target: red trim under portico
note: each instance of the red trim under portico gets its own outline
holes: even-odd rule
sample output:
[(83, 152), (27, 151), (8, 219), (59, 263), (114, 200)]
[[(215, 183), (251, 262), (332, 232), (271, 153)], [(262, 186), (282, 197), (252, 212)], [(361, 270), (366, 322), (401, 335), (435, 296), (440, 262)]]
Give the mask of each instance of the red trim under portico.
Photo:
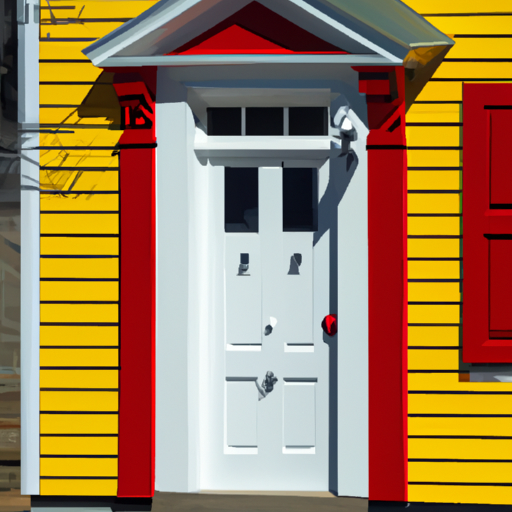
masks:
[(156, 145), (155, 122), (156, 68), (145, 68), (136, 73), (131, 68), (116, 71), (114, 85), (120, 103), (123, 134), (119, 142), (120, 192), (120, 378), (118, 461), (118, 497), (152, 497), (154, 493), (155, 413), (155, 206), (155, 149)]
[(368, 173), (369, 300), (369, 500), (374, 501), (407, 501), (407, 157), (405, 127), (405, 94), (404, 71), (403, 67), (355, 67), (360, 74), (359, 91), (365, 93), (367, 101), (369, 135), (367, 139)]

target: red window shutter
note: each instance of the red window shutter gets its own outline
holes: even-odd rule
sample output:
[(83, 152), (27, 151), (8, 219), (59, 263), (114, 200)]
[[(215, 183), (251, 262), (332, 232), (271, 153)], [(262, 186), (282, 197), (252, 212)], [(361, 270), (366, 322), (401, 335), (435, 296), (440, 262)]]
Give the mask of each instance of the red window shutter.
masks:
[(463, 111), (463, 322), (463, 361), (471, 363), (483, 363), (512, 362), (512, 141), (510, 135), (512, 128), (512, 84), (464, 84)]

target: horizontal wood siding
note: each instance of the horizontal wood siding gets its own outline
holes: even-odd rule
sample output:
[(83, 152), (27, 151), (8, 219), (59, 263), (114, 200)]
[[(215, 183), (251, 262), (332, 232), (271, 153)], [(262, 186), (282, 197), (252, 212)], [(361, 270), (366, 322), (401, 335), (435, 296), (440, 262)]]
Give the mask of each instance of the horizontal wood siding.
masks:
[[(112, 1), (108, 0), (64, 0), (51, 3), (57, 20), (72, 20), (66, 24), (52, 24), (48, 5), (41, 6), (40, 73), (40, 120), (42, 132), (40, 140), (41, 236), (41, 347), (40, 351), (41, 449), (41, 495), (117, 495), (118, 456), (119, 360), (119, 158), (115, 149), (122, 131), (109, 129), (112, 120), (106, 117), (80, 118), (77, 109), (83, 103), (101, 72), (82, 54), (82, 49), (152, 6), (155, 0)], [(74, 23), (80, 12), (81, 23)]]
[(408, 357), (409, 467), (409, 500), (413, 502), (432, 502), (498, 504), (512, 504), (512, 383), (492, 382), (469, 382), (468, 375), (460, 370), (460, 340), (462, 296), (463, 256), (461, 248), (462, 224), (461, 198), (462, 194), (462, 85), (464, 81), (512, 81), (512, 40), (509, 35), (512, 24), (512, 5), (509, 0), (490, 0), (484, 3), (479, 0), (405, 0), (407, 4), (439, 29), (453, 38), (457, 42), (407, 113), (409, 245), (409, 352)]

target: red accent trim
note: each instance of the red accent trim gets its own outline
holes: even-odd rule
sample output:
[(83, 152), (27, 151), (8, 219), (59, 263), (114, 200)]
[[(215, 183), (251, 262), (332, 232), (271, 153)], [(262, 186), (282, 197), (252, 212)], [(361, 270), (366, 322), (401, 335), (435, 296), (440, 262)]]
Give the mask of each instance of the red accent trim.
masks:
[[(396, 501), (407, 501), (407, 161), (405, 128), (404, 73), (403, 68), (354, 68), (361, 72), (389, 72), (388, 85), (379, 80), (373, 85), (371, 80), (362, 81), (361, 86), (367, 93), (368, 118), (370, 131), (366, 144), (373, 148), (368, 150), (368, 182), (369, 282), (369, 500)], [(398, 150), (389, 148), (398, 145)]]
[[(491, 244), (507, 242), (504, 240), (490, 240), (484, 235), (512, 235), (512, 211), (504, 209), (490, 209), (491, 193), (491, 166), (496, 167), (504, 163), (501, 158), (491, 160), (491, 143), (491, 114), (492, 110), (486, 110), (485, 106), (512, 106), (512, 84), (463, 84), (463, 113), (464, 119), (463, 142), (463, 192), (464, 232), (463, 246), (464, 258), (463, 361), (474, 363), (512, 363), (512, 339), (491, 339), (488, 332), (492, 326), (490, 320), (490, 271), (490, 262)], [(500, 134), (494, 134), (493, 139), (504, 146), (503, 140), (499, 138)]]
[[(151, 147), (122, 147), (120, 155), (120, 373), (118, 488), (118, 497), (152, 497), (154, 493), (154, 461), (155, 389), (155, 150)], [(154, 117), (155, 103), (153, 91), (156, 84), (156, 69), (143, 70), (144, 79), (137, 73), (116, 74), (114, 85), (122, 108), (126, 113), (123, 120), (126, 128), (120, 140), (121, 145), (151, 145), (156, 142)]]
[(184, 54), (275, 54), (314, 53), (327, 53), (346, 54), (346, 52), (310, 33), (257, 2), (253, 2), (214, 27), (195, 38), (179, 48), (172, 51), (169, 55)]

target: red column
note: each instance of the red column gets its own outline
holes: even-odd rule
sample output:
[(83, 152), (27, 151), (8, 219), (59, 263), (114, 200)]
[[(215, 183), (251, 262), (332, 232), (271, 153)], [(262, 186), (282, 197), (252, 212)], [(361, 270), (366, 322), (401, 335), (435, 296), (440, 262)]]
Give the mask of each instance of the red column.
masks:
[(369, 243), (369, 500), (398, 501), (407, 501), (407, 158), (405, 128), (404, 68), (370, 67), (356, 69), (360, 74), (360, 91), (367, 94), (368, 119), (370, 132), (367, 141), (368, 161)]
[(139, 74), (127, 73), (115, 73), (114, 86), (120, 102), (123, 134), (120, 140), (120, 354), (119, 445), (118, 474), (118, 497), (152, 497), (154, 492), (155, 342), (155, 99), (156, 73), (154, 68)]

